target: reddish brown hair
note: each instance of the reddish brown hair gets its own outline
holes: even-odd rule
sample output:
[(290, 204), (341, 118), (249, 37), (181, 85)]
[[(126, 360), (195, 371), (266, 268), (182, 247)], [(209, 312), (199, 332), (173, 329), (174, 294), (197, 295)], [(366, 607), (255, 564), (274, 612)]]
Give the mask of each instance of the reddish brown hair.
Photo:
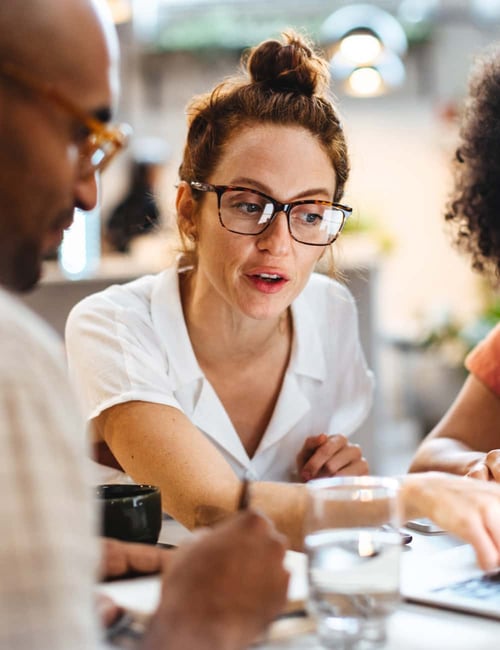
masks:
[[(305, 128), (316, 138), (327, 154), (336, 173), (337, 185), (333, 201), (340, 202), (349, 173), (349, 164), (345, 139), (338, 115), (329, 90), (330, 78), (327, 61), (316, 53), (304, 37), (290, 31), (283, 34), (282, 42), (268, 39), (252, 49), (242, 60), (242, 73), (218, 84), (212, 92), (194, 98), (188, 106), (188, 134), (182, 162), (179, 169), (180, 179), (187, 182), (195, 180), (206, 182), (217, 165), (228, 142), (242, 129), (256, 123), (267, 123)], [(192, 249), (181, 231), (186, 254)], [(200, 198), (198, 192), (192, 191), (195, 199)]]

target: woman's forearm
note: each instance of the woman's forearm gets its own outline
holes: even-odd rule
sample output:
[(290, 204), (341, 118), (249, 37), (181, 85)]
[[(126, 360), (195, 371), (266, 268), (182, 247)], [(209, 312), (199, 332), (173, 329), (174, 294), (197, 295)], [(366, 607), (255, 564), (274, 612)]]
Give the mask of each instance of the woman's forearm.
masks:
[(473, 465), (484, 458), (485, 454), (484, 452), (474, 450), (466, 444), (453, 438), (441, 437), (432, 437), (425, 440), (418, 449), (409, 470), (410, 472), (439, 471), (460, 475), (466, 475)]
[[(265, 482), (254, 482), (250, 484), (248, 502), (252, 509), (257, 510), (269, 518), (280, 532), (288, 538), (290, 549), (299, 551), (303, 550), (304, 526), (304, 517), (306, 509), (306, 489), (304, 485), (295, 483)], [(233, 498), (229, 500), (235, 505), (230, 509), (225, 508), (218, 505), (201, 505), (196, 508), (196, 522), (195, 527), (202, 526), (211, 526), (227, 517), (235, 512), (239, 499), (239, 494), (233, 490)], [(239, 491), (242, 484), (238, 484)]]
[(303, 551), (304, 525), (304, 517), (306, 509), (306, 487), (302, 484), (298, 484), (270, 482), (253, 483), (251, 489), (251, 503), (253, 507), (266, 514), (274, 523), (278, 530), (287, 536), (291, 550)]

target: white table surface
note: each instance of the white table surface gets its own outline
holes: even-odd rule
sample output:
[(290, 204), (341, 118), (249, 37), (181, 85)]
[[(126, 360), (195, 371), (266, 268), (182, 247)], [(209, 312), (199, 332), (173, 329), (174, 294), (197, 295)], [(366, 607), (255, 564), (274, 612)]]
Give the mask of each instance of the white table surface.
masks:
[[(402, 601), (388, 622), (388, 640), (382, 650), (494, 650), (500, 647), (500, 621), (408, 603)], [(313, 650), (322, 648), (311, 631), (312, 621), (302, 618), (289, 618), (278, 622), (272, 626), (268, 639), (252, 647), (259, 650), (270, 650), (278, 648), (301, 650)], [(120, 581), (103, 585), (101, 589), (126, 606), (139, 611), (151, 611), (159, 596), (160, 582), (158, 577), (127, 581)], [(402, 573), (410, 571), (412, 566), (439, 551), (459, 545), (461, 541), (447, 534), (429, 536), (412, 531), (413, 541), (402, 553)], [(165, 520), (160, 536), (160, 541), (177, 544), (190, 535), (188, 531), (172, 520)], [(301, 565), (300, 557), (292, 558), (292, 565), (297, 566)], [(302, 576), (294, 576), (300, 583)]]

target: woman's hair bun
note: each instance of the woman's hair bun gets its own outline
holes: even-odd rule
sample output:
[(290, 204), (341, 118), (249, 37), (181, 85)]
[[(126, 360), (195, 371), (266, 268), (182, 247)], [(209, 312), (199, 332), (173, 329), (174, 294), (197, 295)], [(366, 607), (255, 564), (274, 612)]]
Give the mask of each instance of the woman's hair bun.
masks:
[(255, 47), (250, 53), (247, 60), (247, 69), (252, 82), (257, 83), (274, 91), (289, 92), (296, 92), (309, 96), (324, 94), (329, 85), (330, 77), (326, 62), (313, 51), (312, 47), (304, 37), (292, 31), (283, 33), (283, 42), (276, 40), (268, 40)]

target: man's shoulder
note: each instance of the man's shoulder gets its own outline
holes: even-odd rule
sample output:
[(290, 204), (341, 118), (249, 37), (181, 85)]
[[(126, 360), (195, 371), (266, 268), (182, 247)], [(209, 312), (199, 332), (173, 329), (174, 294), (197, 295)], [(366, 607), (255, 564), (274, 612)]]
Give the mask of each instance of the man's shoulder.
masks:
[(48, 324), (33, 312), (16, 297), (0, 288), (0, 381), (4, 386), (9, 385), (13, 390), (13, 385), (28, 385), (35, 376), (42, 382), (65, 377), (65, 368), (62, 342)]
[(80, 425), (78, 408), (74, 401), (72, 389), (68, 379), (63, 342), (54, 330), (17, 297), (0, 288), (0, 409), (8, 403), (13, 413), (15, 403), (22, 409), (30, 405), (27, 412), (36, 404), (43, 407), (48, 418), (62, 417), (61, 413), (66, 413), (66, 420), (75, 431)]
[(55, 350), (60, 349), (61, 343), (57, 335), (48, 324), (23, 303), (14, 295), (0, 288), (0, 345), (7, 348), (18, 342), (28, 346), (41, 347), (46, 349), (51, 348)]

